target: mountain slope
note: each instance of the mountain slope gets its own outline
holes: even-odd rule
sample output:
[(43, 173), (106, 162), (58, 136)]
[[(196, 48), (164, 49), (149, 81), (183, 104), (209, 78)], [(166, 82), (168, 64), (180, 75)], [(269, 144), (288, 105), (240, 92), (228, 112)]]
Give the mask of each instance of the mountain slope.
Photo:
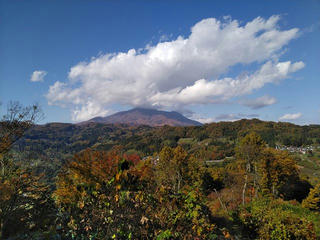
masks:
[(139, 108), (135, 108), (130, 110), (126, 111), (119, 112), (115, 114), (105, 117), (97, 117), (83, 123), (93, 122), (97, 123), (120, 124), (138, 125), (161, 126), (165, 125), (176, 126), (198, 126), (202, 125), (201, 123), (187, 118), (181, 114), (177, 112), (169, 112), (150, 109)]

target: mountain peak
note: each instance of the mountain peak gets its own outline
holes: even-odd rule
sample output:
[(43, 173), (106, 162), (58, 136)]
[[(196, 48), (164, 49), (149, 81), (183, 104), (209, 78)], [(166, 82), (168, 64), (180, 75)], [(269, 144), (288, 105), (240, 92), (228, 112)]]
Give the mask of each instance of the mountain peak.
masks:
[(96, 117), (83, 123), (94, 122), (98, 123), (119, 124), (138, 125), (161, 126), (165, 125), (176, 126), (198, 126), (202, 125), (201, 123), (187, 118), (181, 114), (177, 112), (173, 111), (170, 112), (166, 111), (162, 111), (154, 109), (144, 108), (138, 107), (130, 110), (119, 112), (109, 116), (105, 117)]

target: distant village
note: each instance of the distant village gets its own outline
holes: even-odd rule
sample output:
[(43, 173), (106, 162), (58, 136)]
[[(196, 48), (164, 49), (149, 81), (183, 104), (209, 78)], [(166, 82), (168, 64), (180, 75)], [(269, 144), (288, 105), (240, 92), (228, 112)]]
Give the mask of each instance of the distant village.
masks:
[[(302, 147), (288, 146), (284, 146), (276, 145), (275, 149), (283, 151), (287, 151), (291, 153), (310, 154), (312, 154), (317, 148), (319, 152), (320, 150), (320, 145), (318, 146), (306, 146)], [(210, 165), (212, 164), (216, 164), (221, 163), (228, 159), (232, 159), (235, 157), (227, 157), (223, 159), (214, 160), (210, 159), (211, 160), (206, 160), (205, 163)], [(142, 159), (143, 160), (145, 161), (146, 160), (149, 158), (151, 158), (153, 163), (156, 165), (157, 164), (159, 160), (159, 156), (158, 155), (156, 156), (147, 156)]]
[(320, 149), (320, 146), (308, 146), (300, 147), (288, 146), (284, 146), (276, 145), (275, 149), (280, 150), (287, 151), (293, 153), (300, 153), (302, 154), (313, 153), (316, 149)]

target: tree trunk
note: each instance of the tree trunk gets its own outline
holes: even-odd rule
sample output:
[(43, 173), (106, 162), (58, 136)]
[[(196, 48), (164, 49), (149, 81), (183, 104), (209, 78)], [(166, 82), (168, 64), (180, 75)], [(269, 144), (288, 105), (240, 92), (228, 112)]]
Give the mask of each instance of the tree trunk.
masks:
[(214, 189), (215, 193), (217, 194), (218, 198), (219, 201), (221, 206), (222, 206), (222, 209), (223, 207), (226, 212), (227, 210), (227, 209), (225, 205), (223, 203), (219, 195), (219, 194), (215, 188)]
[(274, 198), (275, 196), (275, 187), (273, 183), (272, 188), (272, 194)]
[(243, 187), (242, 198), (242, 203), (244, 206), (245, 202), (245, 195), (247, 184), (248, 179), (248, 175), (246, 174), (245, 178), (245, 182)]
[(257, 168), (255, 164), (254, 167), (254, 197), (257, 198), (258, 194), (257, 196), (258, 190), (258, 183), (257, 185), (258, 179), (257, 179), (258, 177)]
[(3, 239), (3, 218), (1, 218), (0, 221), (0, 239)]
[(1, 175), (4, 176), (5, 172), (5, 167), (4, 158), (3, 160), (2, 156), (0, 156), (0, 160), (1, 170)]

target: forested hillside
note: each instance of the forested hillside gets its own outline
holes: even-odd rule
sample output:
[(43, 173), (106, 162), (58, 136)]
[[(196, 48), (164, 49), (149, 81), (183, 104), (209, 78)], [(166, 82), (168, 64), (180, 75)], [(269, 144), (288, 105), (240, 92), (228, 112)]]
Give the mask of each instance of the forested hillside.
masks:
[(265, 122), (257, 119), (215, 123), (191, 127), (160, 127), (117, 125), (91, 123), (79, 125), (59, 123), (52, 123), (44, 125), (34, 125), (32, 120), (15, 119), (1, 122), (1, 183), (0, 187), (1, 235), (2, 239), (318, 239), (320, 235), (320, 203), (319, 199), (320, 169), (320, 125), (300, 126), (287, 123)]
[(40, 168), (39, 171), (47, 170), (49, 175), (54, 173), (69, 158), (74, 154), (87, 148), (106, 151), (110, 150), (114, 146), (121, 145), (125, 151), (137, 153), (140, 157), (151, 156), (160, 151), (164, 146), (175, 147), (180, 145), (189, 153), (194, 154), (202, 160), (216, 160), (234, 156), (234, 149), (238, 139), (244, 136), (251, 131), (258, 133), (261, 137), (270, 147), (283, 146), (290, 146), (299, 147), (313, 145), (320, 145), (320, 125), (300, 126), (288, 123), (267, 122), (254, 119), (252, 120), (243, 120), (232, 122), (222, 122), (207, 124), (202, 126), (176, 127), (167, 126), (161, 127), (118, 125), (109, 124), (91, 123), (82, 125), (59, 123), (51, 123), (44, 125), (38, 125), (29, 130), (14, 146), (18, 160), (20, 155), (23, 159), (28, 159), (34, 162)]
[(174, 127), (166, 126), (162, 127), (136, 126), (90, 123), (83, 125), (79, 125), (60, 123), (51, 123), (44, 125), (38, 125), (29, 130), (26, 134), (16, 145), (18, 149), (23, 151), (28, 150), (40, 151), (44, 149), (53, 149), (62, 153), (69, 152), (77, 152), (87, 147), (98, 147), (102, 149), (107, 150), (113, 146), (119, 144), (123, 145), (128, 149), (134, 149), (140, 151), (145, 154), (148, 154), (158, 150), (165, 145), (176, 146), (182, 140), (186, 138), (192, 139), (190, 146), (195, 142), (200, 142), (204, 140), (210, 140), (207, 145), (219, 145), (219, 143), (226, 143), (234, 144), (236, 139), (245, 135), (250, 131), (254, 131), (258, 133), (267, 144), (272, 147), (276, 145), (296, 146), (296, 147), (314, 144), (320, 144), (320, 125), (300, 126), (288, 123), (265, 122), (257, 119), (251, 120), (243, 120), (232, 122), (223, 122), (207, 124), (202, 126), (180, 127)]

